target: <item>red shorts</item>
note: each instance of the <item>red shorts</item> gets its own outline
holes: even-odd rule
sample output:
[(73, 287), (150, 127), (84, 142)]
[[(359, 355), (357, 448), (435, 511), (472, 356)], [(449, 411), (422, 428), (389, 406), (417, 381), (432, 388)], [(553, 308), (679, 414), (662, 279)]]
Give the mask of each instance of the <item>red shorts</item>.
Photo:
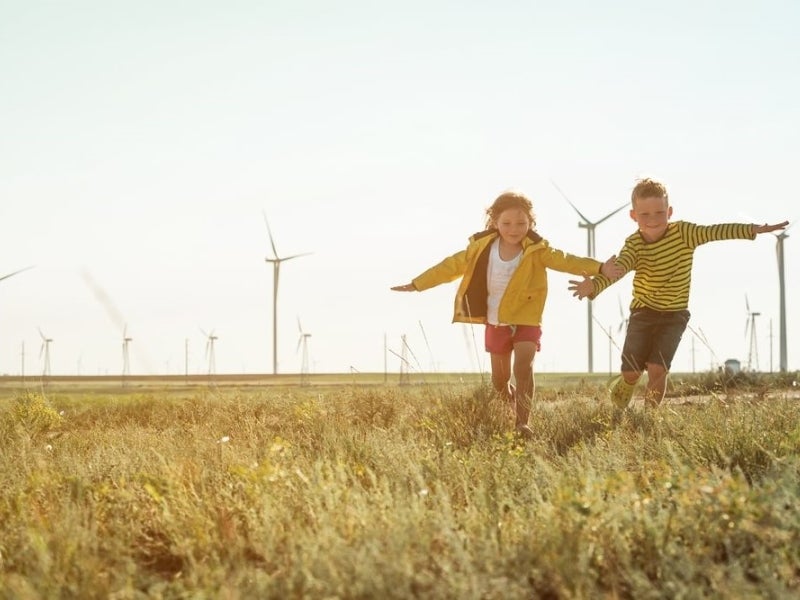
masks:
[(494, 354), (508, 354), (512, 352), (514, 344), (521, 342), (535, 342), (537, 351), (542, 350), (540, 342), (542, 331), (540, 326), (512, 325), (495, 325), (487, 324), (485, 328), (485, 348), (487, 352)]

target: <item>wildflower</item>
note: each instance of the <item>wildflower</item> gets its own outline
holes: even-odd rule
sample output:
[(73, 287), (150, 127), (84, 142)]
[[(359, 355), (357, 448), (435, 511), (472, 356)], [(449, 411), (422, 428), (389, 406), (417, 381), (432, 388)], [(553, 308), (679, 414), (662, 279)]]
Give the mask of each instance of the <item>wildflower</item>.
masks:
[(223, 436), (219, 440), (218, 439), (216, 443), (220, 444), (224, 444), (229, 442), (230, 441), (230, 437), (228, 436)]

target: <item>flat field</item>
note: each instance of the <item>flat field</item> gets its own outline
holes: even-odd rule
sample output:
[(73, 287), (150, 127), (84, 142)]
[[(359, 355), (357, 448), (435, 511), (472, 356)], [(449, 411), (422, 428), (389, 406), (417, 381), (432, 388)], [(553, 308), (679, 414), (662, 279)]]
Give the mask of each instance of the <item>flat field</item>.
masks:
[(0, 381), (0, 598), (605, 598), (796, 597), (800, 592), (800, 407), (792, 377), (730, 380), (717, 375), (676, 378), (667, 403), (657, 409), (616, 412), (605, 398), (606, 375), (540, 375), (530, 423), (538, 438), (526, 442), (512, 435), (509, 409), (491, 393), (479, 375), (413, 375), (401, 385), (398, 376), (353, 374), (289, 380), (271, 377), (206, 378), (52, 379), (46, 382)]

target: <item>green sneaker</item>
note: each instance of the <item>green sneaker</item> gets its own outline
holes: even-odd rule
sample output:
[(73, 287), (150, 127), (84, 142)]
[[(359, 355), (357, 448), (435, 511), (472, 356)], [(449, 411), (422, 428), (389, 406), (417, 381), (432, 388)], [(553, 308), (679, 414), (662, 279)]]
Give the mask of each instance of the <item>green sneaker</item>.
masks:
[(620, 374), (609, 383), (609, 387), (610, 399), (615, 406), (620, 409), (625, 409), (630, 403), (635, 388), (635, 384), (628, 384)]

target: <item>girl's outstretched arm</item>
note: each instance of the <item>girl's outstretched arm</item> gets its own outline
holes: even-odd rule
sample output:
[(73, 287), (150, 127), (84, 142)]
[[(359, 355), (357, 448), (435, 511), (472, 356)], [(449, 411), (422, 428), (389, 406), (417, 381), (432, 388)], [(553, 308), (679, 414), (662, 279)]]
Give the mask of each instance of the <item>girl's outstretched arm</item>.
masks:
[(586, 274), (583, 274), (584, 280), (568, 280), (570, 285), (567, 290), (573, 291), (573, 296), (578, 297), (578, 299), (582, 299), (594, 293), (594, 285), (591, 277)]
[(407, 284), (399, 285), (391, 287), (390, 289), (394, 291), (402, 291), (404, 292), (417, 291), (417, 290), (413, 283), (409, 283)]
[(786, 228), (790, 222), (786, 221), (780, 223), (771, 225), (769, 224), (760, 225), (752, 224), (752, 230), (754, 234), (769, 233), (777, 230), (781, 230)]

